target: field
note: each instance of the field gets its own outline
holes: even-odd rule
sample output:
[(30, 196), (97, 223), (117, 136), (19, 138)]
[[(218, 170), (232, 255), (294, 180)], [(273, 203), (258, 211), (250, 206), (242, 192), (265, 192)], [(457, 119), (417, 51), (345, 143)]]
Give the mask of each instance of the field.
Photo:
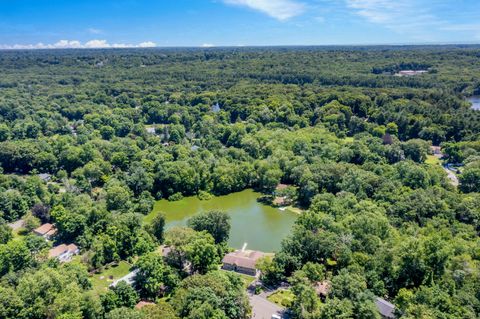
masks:
[(290, 289), (281, 289), (266, 298), (268, 299), (268, 300), (280, 306), (288, 308), (292, 305), (294, 300), (294, 296)]
[(93, 290), (98, 294), (101, 294), (107, 291), (108, 287), (113, 281), (118, 279), (126, 275), (130, 272), (131, 265), (124, 261), (119, 261), (118, 265), (114, 265), (97, 274), (95, 274), (90, 278), (93, 286)]
[(439, 158), (433, 155), (428, 155), (426, 160), (425, 163), (431, 165), (441, 165), (441, 162)]

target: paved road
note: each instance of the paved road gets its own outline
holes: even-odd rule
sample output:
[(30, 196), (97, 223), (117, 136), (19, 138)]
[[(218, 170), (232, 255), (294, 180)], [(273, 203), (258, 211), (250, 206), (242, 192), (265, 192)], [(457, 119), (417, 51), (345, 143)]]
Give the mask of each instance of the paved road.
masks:
[(456, 187), (459, 185), (459, 181), (458, 178), (455, 173), (454, 173), (449, 169), (447, 167), (443, 167), (447, 174), (449, 179), (450, 179), (452, 185)]
[(265, 295), (259, 295), (249, 294), (250, 303), (252, 307), (252, 319), (271, 319), (272, 314), (276, 314), (283, 318), (284, 318), (283, 313), (283, 308), (271, 302), (266, 299)]

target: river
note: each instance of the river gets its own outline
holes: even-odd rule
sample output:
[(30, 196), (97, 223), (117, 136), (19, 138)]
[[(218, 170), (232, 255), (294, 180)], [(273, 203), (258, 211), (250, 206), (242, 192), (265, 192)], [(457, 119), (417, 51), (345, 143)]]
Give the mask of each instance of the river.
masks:
[(146, 216), (146, 221), (151, 220), (158, 212), (164, 212), (166, 216), (166, 229), (176, 226), (184, 226), (190, 217), (202, 211), (217, 210), (222, 210), (227, 212), (231, 218), (231, 229), (229, 243), (230, 247), (241, 248), (245, 242), (248, 244), (247, 248), (267, 252), (279, 251), (282, 239), (288, 235), (298, 215), (287, 210), (282, 211), (277, 208), (262, 204), (257, 201), (260, 195), (252, 190), (244, 190), (244, 191), (223, 196), (215, 197), (209, 200), (202, 201), (196, 197), (187, 197), (179, 201), (171, 202), (167, 200), (161, 200), (157, 201), (154, 207), (153, 212)]
[(476, 110), (480, 110), (480, 96), (473, 96), (466, 99), (472, 104), (472, 109)]

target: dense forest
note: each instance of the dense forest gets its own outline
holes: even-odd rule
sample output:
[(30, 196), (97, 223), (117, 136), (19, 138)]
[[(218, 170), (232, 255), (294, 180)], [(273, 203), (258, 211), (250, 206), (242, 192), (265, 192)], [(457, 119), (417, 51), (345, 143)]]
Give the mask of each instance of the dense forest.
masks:
[[(275, 256), (261, 261), (262, 282), (273, 286), (288, 282), (295, 297), (290, 307), (292, 318), (381, 318), (374, 305), (375, 295), (394, 303), (397, 318), (479, 318), (480, 307), (480, 111), (473, 110), (465, 97), (480, 94), (480, 47), (472, 46), (403, 47), (343, 47), (65, 50), (0, 51), (0, 318), (24, 318), (101, 319), (132, 318), (247, 319), (252, 313), (241, 277), (218, 269), (227, 247), (229, 220), (223, 212), (211, 212), (191, 218), (187, 227), (165, 230), (165, 216), (159, 215), (150, 224), (142, 221), (158, 199), (178, 200), (185, 196), (212, 197), (251, 188), (269, 196), (280, 183), (291, 185), (296, 204), (304, 210)], [(91, 276), (125, 260), (137, 271), (134, 286), (124, 282), (100, 292), (94, 290)], [(69, 264), (47, 257), (52, 245), (75, 243), (81, 253)], [(456, 164), (460, 185), (453, 185), (442, 166), (432, 162), (432, 146), (442, 147), (441, 165)], [(55, 224), (56, 233), (49, 242), (31, 232), (43, 223)], [(331, 288), (322, 299), (315, 291), (315, 282), (329, 280)], [(429, 70), (424, 75), (394, 76), (401, 70)], [(139, 310), (134, 307), (141, 300), (153, 303)], [(22, 229), (12, 230), (10, 225), (21, 219)], [(165, 258), (162, 254), (164, 244), (172, 250)]]

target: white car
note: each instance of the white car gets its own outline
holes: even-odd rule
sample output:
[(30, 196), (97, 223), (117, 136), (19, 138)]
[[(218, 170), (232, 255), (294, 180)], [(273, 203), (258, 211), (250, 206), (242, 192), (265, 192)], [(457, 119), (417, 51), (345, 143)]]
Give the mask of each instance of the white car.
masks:
[(278, 316), (280, 315), (272, 314), (271, 319), (282, 319), (282, 317)]

